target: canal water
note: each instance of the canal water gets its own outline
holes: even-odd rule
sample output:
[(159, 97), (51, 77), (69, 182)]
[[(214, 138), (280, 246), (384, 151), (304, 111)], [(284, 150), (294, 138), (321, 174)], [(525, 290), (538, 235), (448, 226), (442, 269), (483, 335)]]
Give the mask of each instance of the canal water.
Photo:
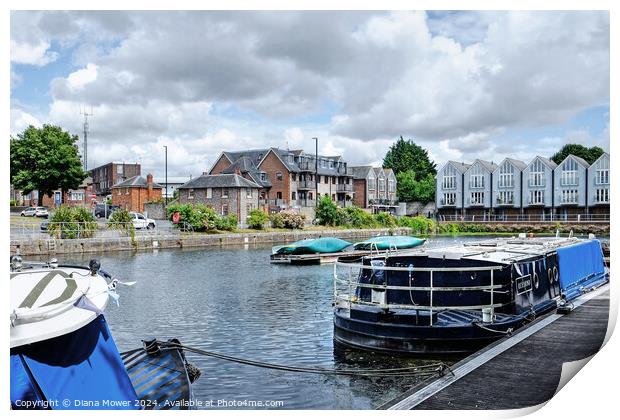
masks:
[[(152, 252), (118, 252), (99, 255), (102, 268), (123, 281), (137, 281), (136, 285), (129, 287), (119, 286), (119, 308), (111, 300), (105, 313), (119, 350), (124, 351), (141, 346), (140, 340), (154, 337), (164, 340), (176, 337), (184, 344), (234, 356), (272, 363), (308, 367), (339, 368), (390, 368), (427, 364), (433, 361), (334, 348), (332, 316), (332, 266), (302, 266), (274, 265), (269, 263), (270, 247), (250, 247), (243, 248), (226, 248), (167, 250)], [(281, 401), (284, 409), (371, 409), (409, 389), (418, 379), (410, 377), (347, 377), (276, 371), (189, 354), (188, 359), (202, 370), (202, 376), (194, 385), (195, 399), (202, 401)], [(429, 239), (429, 245), (434, 246), (480, 239), (473, 237)], [(59, 257), (60, 262), (86, 264), (93, 254)]]

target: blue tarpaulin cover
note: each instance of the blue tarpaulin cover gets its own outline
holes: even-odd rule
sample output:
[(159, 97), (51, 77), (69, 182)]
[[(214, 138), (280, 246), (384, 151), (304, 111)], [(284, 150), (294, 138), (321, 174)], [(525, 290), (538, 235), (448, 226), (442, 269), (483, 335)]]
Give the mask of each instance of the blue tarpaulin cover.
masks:
[[(136, 409), (136, 394), (104, 318), (101, 314), (89, 324), (69, 334), (11, 349), (11, 402), (13, 408), (95, 409)], [(58, 405), (48, 406), (43, 404), (27, 407), (22, 403), (26, 401), (59, 401)]]
[(590, 240), (564, 247), (558, 248), (557, 252), (559, 263), (559, 274), (560, 288), (564, 290), (581, 283), (591, 276), (604, 273), (605, 269), (601, 246), (599, 240)]

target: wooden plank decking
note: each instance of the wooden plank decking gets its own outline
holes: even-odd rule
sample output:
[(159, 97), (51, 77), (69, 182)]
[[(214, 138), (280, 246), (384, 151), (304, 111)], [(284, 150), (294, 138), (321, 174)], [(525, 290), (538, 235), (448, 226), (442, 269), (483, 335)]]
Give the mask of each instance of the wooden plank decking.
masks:
[(448, 373), (441, 378), (424, 383), (378, 408), (381, 409), (405, 409), (428, 410), (455, 409), (465, 410), (474, 409), (514, 409), (532, 406), (548, 401), (556, 392), (560, 379), (563, 363), (583, 359), (595, 354), (601, 347), (606, 333), (609, 313), (609, 284), (587, 294), (575, 302), (578, 307), (567, 315), (551, 314), (516, 332), (513, 336), (505, 338), (468, 357), (451, 368), (455, 375)]

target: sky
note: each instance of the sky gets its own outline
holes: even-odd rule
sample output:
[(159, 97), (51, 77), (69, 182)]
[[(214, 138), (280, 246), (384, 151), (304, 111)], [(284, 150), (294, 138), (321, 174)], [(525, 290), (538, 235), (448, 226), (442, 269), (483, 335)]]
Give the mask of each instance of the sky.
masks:
[(564, 144), (573, 142), (609, 149), (610, 55), (609, 12), (597, 11), (476, 12), (300, 11), (283, 12), (153, 11), (13, 11), (10, 18), (11, 96), (10, 107), (11, 133), (14, 137), (29, 125), (56, 124), (82, 138), (83, 110), (89, 112), (88, 168), (114, 161), (142, 163), (143, 173), (164, 174), (164, 146), (168, 147), (168, 176), (196, 176), (209, 169), (221, 151), (274, 147), (314, 151), (314, 137), (318, 137), (320, 154), (341, 155), (351, 165), (380, 165), (387, 150), (401, 135), (423, 146), (439, 167), (448, 160), (471, 162), (477, 158), (498, 162), (506, 156), (529, 161), (536, 155), (550, 156)]

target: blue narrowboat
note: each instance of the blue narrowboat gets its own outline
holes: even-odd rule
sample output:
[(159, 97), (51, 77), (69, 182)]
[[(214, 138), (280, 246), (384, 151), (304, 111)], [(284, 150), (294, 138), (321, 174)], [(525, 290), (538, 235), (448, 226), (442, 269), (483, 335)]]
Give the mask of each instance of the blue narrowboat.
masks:
[(418, 250), (392, 255), (368, 256), (355, 263), (337, 262), (334, 266), (334, 341), (342, 345), (376, 351), (414, 354), (435, 353), (445, 354), (473, 352), (517, 329), (544, 314), (550, 312), (609, 280), (609, 271), (605, 264), (600, 242), (596, 239), (562, 238), (520, 238), (487, 241), (456, 246)]

